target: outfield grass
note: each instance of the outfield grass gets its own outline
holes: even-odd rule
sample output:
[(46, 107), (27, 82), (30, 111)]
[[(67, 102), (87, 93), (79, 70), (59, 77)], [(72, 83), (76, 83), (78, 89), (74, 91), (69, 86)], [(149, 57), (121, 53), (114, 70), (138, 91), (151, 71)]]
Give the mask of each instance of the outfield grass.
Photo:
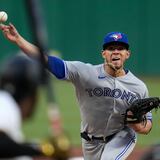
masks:
[[(56, 100), (61, 112), (64, 124), (64, 127), (66, 131), (70, 136), (72, 144), (77, 146), (80, 145), (80, 139), (79, 135), (80, 125), (80, 117), (79, 110), (74, 92), (74, 88), (73, 87), (70, 83), (59, 81), (54, 79), (54, 85)], [(24, 124), (24, 132), (27, 139), (45, 139), (50, 134), (49, 123), (47, 116), (46, 90), (45, 89), (41, 89), (39, 96), (39, 102), (34, 117)], [(144, 136), (140, 135), (138, 137), (138, 145), (141, 146), (146, 146), (151, 144), (160, 142), (160, 133), (159, 135), (160, 129), (160, 109), (157, 113), (156, 115), (154, 111), (153, 112), (153, 128), (150, 134)], [(156, 96), (160, 95), (160, 88), (159, 81), (160, 83), (160, 78), (140, 78), (147, 84), (150, 94), (150, 96)]]

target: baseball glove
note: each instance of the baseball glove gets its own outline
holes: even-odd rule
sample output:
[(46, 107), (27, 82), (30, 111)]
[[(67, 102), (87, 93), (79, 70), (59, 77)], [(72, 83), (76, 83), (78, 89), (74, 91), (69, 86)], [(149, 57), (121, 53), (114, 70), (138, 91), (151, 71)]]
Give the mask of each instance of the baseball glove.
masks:
[(152, 111), (150, 110), (155, 109), (157, 110), (160, 106), (160, 98), (158, 97), (149, 97), (151, 98), (138, 99), (133, 102), (130, 107), (126, 110), (125, 117), (125, 123), (138, 123), (142, 122), (146, 123), (147, 119), (146, 118), (146, 113)]

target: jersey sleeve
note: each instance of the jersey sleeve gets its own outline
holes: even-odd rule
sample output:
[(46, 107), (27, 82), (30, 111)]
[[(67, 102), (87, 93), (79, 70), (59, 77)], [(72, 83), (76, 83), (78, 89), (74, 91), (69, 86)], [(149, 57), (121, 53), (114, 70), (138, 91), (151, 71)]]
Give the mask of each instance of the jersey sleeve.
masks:
[(48, 69), (52, 74), (56, 76), (56, 78), (70, 81), (75, 82), (78, 78), (82, 78), (86, 76), (87, 78), (87, 71), (89, 64), (84, 63), (79, 61), (65, 61), (59, 58), (52, 56), (48, 56), (48, 62), (47, 67)]
[(149, 111), (146, 115), (147, 119), (152, 121), (152, 113), (150, 112)]
[(8, 135), (13, 139), (18, 142), (24, 141), (23, 140), (23, 134), (21, 130), (21, 123), (22, 119), (21, 118), (20, 111), (17, 105), (9, 95), (4, 93), (0, 93), (0, 125), (0, 130), (4, 132)]
[(148, 98), (149, 96), (148, 88), (145, 86), (144, 98)]
[(50, 72), (54, 75), (57, 77), (55, 78), (61, 79), (65, 78), (65, 68), (64, 61), (61, 59), (54, 56), (48, 56), (48, 62), (47, 67)]
[(65, 61), (65, 79), (69, 81), (70, 81), (75, 84), (79, 82), (79, 83), (83, 83), (84, 82), (91, 77), (88, 77), (91, 75), (89, 74), (94, 72), (93, 69), (93, 65), (89, 64), (90, 63), (85, 63), (78, 61)]
[[(145, 85), (144, 97), (142, 98), (148, 98), (149, 96), (149, 94), (147, 86)], [(147, 119), (152, 121), (152, 112), (148, 112), (146, 115), (146, 117)]]

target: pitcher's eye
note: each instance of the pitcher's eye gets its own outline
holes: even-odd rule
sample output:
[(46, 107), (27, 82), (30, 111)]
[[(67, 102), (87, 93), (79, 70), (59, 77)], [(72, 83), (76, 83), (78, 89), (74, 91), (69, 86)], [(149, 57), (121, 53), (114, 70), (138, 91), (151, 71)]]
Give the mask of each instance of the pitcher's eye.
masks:
[(112, 51), (116, 49), (115, 48), (114, 46), (111, 46), (107, 47), (107, 51), (108, 50)]
[(117, 49), (118, 50), (124, 50), (126, 48), (122, 46), (118, 46)]
[(117, 49), (118, 50), (120, 51), (123, 50), (127, 49), (123, 46), (108, 46), (106, 49), (110, 51), (113, 51)]

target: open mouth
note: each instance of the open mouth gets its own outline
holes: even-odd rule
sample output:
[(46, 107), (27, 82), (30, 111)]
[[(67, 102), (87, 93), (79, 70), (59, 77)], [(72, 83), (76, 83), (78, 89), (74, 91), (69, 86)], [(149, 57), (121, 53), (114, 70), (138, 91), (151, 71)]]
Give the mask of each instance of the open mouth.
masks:
[(112, 58), (112, 61), (117, 61), (121, 59), (117, 57), (116, 58)]

